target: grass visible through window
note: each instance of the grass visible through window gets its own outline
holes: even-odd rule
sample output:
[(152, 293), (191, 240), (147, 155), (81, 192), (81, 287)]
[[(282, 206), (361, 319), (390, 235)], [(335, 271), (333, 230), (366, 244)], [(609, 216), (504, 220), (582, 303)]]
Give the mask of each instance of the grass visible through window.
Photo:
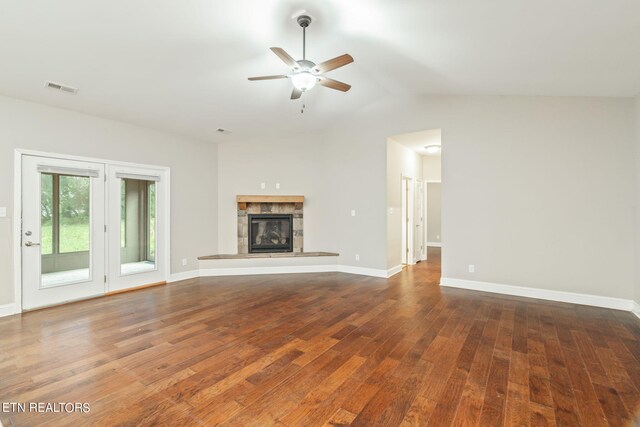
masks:
[[(60, 243), (60, 252), (65, 253), (89, 250), (89, 239), (88, 224), (64, 224), (60, 227), (61, 236), (64, 236)], [(42, 244), (43, 248), (49, 248), (48, 253), (43, 250), (43, 254), (51, 254), (52, 240), (52, 228), (50, 223), (48, 224), (42, 224)]]

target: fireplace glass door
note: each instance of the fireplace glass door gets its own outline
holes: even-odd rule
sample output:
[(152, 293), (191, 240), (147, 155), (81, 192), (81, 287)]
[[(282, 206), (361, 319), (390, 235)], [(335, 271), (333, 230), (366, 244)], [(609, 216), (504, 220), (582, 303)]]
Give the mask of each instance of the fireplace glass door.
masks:
[(249, 216), (249, 253), (293, 252), (293, 241), (292, 218), (292, 214), (254, 214)]

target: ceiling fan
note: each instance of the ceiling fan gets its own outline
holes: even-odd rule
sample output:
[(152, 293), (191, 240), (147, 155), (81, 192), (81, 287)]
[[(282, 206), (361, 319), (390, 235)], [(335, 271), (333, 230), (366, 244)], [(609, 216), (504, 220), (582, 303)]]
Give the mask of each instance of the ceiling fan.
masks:
[(297, 18), (297, 23), (303, 28), (303, 59), (297, 61), (281, 48), (275, 47), (270, 48), (286, 65), (292, 68), (292, 74), (254, 77), (247, 79), (251, 81), (291, 78), (294, 87), (291, 96), (292, 100), (299, 99), (303, 93), (313, 88), (317, 84), (333, 89), (346, 92), (352, 87), (345, 83), (325, 77), (324, 74), (330, 71), (341, 67), (353, 62), (353, 58), (349, 54), (345, 54), (318, 64), (306, 59), (306, 29), (312, 22), (312, 18), (306, 15), (302, 15)]

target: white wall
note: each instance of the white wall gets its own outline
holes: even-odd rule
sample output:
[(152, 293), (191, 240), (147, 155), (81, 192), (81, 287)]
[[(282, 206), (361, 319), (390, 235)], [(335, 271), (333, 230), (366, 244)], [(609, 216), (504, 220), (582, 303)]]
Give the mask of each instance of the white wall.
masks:
[[(636, 155), (636, 199), (636, 256), (635, 261), (636, 269), (635, 300), (638, 305), (640, 305), (640, 93), (635, 99), (635, 133)], [(638, 313), (640, 316), (640, 307), (637, 307)]]
[[(442, 238), (441, 223), (441, 184), (428, 184), (427, 199), (427, 242), (436, 243), (440, 243)], [(428, 182), (431, 181), (441, 181), (441, 162), (442, 156), (422, 155), (423, 165), (423, 179)], [(437, 189), (437, 194), (430, 189)]]
[(441, 181), (441, 156), (422, 155), (423, 167), (423, 179), (426, 181)]
[[(337, 236), (331, 236), (331, 223), (325, 216), (327, 209), (332, 208), (331, 196), (332, 188), (323, 181), (325, 176), (321, 145), (313, 136), (307, 135), (299, 138), (292, 136), (282, 139), (264, 138), (219, 144), (218, 161), (219, 180), (218, 178), (219, 211), (218, 218), (219, 240), (218, 253), (237, 253), (237, 211), (236, 196), (260, 194), (271, 195), (305, 195), (304, 210), (304, 251), (337, 251)], [(266, 185), (266, 189), (260, 189), (263, 181)], [(280, 189), (276, 189), (276, 183), (280, 183)]]
[[(177, 136), (30, 103), (0, 98), (0, 206), (7, 206), (11, 216), (13, 195), (13, 151), (16, 147), (170, 166), (172, 170), (172, 271), (192, 270), (196, 263), (181, 267), (180, 258), (235, 250), (235, 194), (260, 193), (259, 182), (267, 182), (270, 194), (276, 181), (282, 184), (281, 192), (308, 196), (305, 208), (305, 248), (340, 252), (339, 264), (387, 270), (389, 265), (387, 249), (387, 136), (442, 127), (443, 133), (442, 182), (442, 231), (447, 247), (443, 254), (443, 277), (447, 277), (625, 298), (634, 298), (634, 230), (637, 225), (634, 208), (637, 192), (635, 180), (633, 101), (626, 99), (527, 97), (466, 97), (434, 96), (387, 100), (353, 112), (343, 124), (305, 138), (265, 139), (220, 145), (218, 160), (215, 147)], [(0, 264), (0, 304), (11, 301), (13, 295), (10, 272)], [(8, 259), (5, 235), (10, 218), (0, 221), (0, 259)], [(476, 274), (467, 273), (467, 264), (476, 264)], [(220, 221), (216, 198), (220, 189)], [(280, 163), (293, 170), (281, 173)], [(219, 246), (215, 223), (220, 227)]]
[[(217, 244), (217, 196), (216, 149), (215, 145), (192, 140), (188, 138), (60, 109), (4, 97), (0, 97), (0, 206), (8, 207), (8, 218), (0, 218), (0, 305), (14, 302), (14, 291), (12, 273), (12, 233), (14, 184), (13, 180), (14, 162), (14, 150), (17, 148), (171, 167), (171, 273), (197, 269), (197, 256), (213, 252)], [(188, 265), (182, 266), (182, 258), (188, 258)]]
[[(337, 143), (331, 131), (323, 133), (311, 132), (303, 135), (228, 142), (219, 144), (218, 160), (219, 178), (219, 253), (237, 253), (237, 216), (235, 198), (237, 194), (292, 194), (305, 196), (304, 213), (304, 251), (334, 251), (340, 253), (336, 263), (366, 268), (386, 269), (386, 222), (377, 226), (375, 209), (384, 209), (386, 202), (386, 142), (365, 152), (357, 145)], [(348, 139), (350, 131), (339, 129), (340, 136)], [(261, 181), (268, 185), (265, 190), (260, 189)], [(275, 189), (275, 182), (282, 184), (280, 190)], [(355, 261), (355, 254), (360, 255), (360, 261)], [(371, 176), (370, 171), (377, 168), (377, 172)], [(356, 210), (356, 216), (351, 216), (351, 210)], [(363, 193), (374, 197), (360, 197)]]
[(402, 183), (402, 175), (416, 179), (422, 177), (422, 159), (420, 155), (390, 138), (387, 139), (386, 172), (387, 182), (386, 189), (387, 225), (386, 223), (387, 237), (387, 270), (401, 265), (402, 261)]
[[(386, 141), (388, 136), (442, 127), (444, 152), (442, 158), (442, 232), (447, 245), (443, 255), (443, 277), (455, 278), (632, 299), (634, 274), (634, 180), (633, 101), (628, 99), (531, 97), (462, 97), (435, 96), (399, 99), (383, 102), (352, 114), (348, 122), (327, 133), (327, 140), (336, 155), (333, 180), (347, 185), (336, 186), (337, 205), (350, 204), (367, 214), (354, 228), (348, 215), (341, 212), (335, 216), (334, 228), (351, 233), (343, 248), (348, 262), (352, 253), (366, 253), (373, 268), (385, 268), (388, 264), (377, 248), (385, 248), (386, 226), (386, 196), (379, 191), (386, 186), (379, 178), (386, 165)], [(476, 274), (468, 273), (467, 264), (476, 264)], [(607, 233), (596, 233), (604, 228)]]
[(427, 243), (441, 243), (441, 183), (427, 183)]

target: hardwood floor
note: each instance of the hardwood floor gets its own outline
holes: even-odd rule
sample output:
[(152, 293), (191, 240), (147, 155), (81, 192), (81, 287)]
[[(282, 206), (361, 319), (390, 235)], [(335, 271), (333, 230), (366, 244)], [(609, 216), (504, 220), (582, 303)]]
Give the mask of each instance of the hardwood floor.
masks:
[(430, 261), (407, 269), (389, 280), (337, 273), (211, 278), (203, 278), (37, 311), (0, 320), (0, 402), (89, 402), (90, 413), (0, 413), (3, 425), (218, 425), (353, 425), (357, 426), (434, 425), (561, 425), (588, 426), (629, 424), (640, 405), (640, 320), (625, 312), (439, 287), (439, 251), (430, 250)]

